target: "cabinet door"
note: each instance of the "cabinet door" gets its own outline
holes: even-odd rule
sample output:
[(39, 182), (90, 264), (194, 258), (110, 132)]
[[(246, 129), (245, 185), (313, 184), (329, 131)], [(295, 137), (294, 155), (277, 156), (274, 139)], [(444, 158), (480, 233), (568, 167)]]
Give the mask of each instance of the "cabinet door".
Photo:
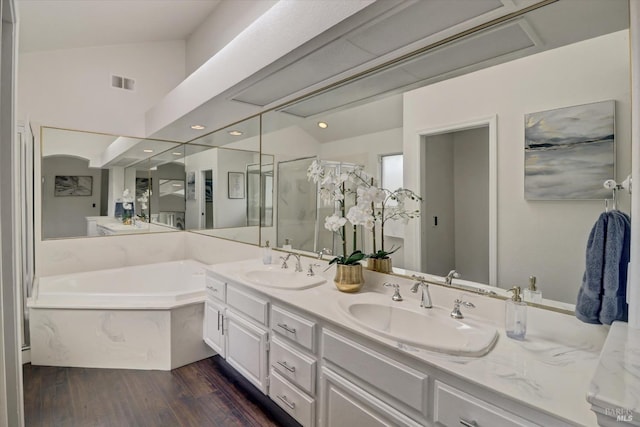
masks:
[(205, 309), (203, 333), (203, 338), (206, 344), (208, 345), (222, 357), (226, 359), (224, 333), (224, 306), (217, 304), (210, 300), (206, 300)]
[(320, 425), (328, 427), (361, 426), (373, 427), (398, 426), (417, 427), (421, 424), (411, 419), (329, 369), (323, 367), (321, 378), (321, 406)]
[(267, 359), (267, 344), (268, 336), (267, 331), (255, 325), (236, 314), (231, 310), (227, 308), (225, 319), (225, 325), (226, 361), (265, 394), (268, 392), (267, 383), (268, 368)]

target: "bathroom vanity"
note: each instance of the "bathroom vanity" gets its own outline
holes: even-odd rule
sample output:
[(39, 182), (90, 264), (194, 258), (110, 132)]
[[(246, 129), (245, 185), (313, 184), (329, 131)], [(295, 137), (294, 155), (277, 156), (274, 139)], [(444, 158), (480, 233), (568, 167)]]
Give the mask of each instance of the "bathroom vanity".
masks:
[[(332, 270), (312, 277), (273, 265), (264, 266), (258, 259), (211, 266), (206, 273), (207, 295), (204, 330), (204, 341), (241, 374), (304, 426), (387, 425), (413, 426), (426, 425), (504, 426), (597, 425), (597, 420), (585, 397), (607, 333), (606, 327), (583, 324), (570, 316), (529, 307), (529, 330), (525, 341), (510, 340), (504, 333), (504, 301), (438, 286), (431, 287), (434, 309), (420, 309), (418, 296), (409, 292), (411, 281), (395, 277), (404, 301), (392, 301), (392, 288), (382, 285), (387, 276), (367, 271), (365, 288), (357, 294), (343, 294), (336, 289), (331, 278)], [(486, 339), (472, 345), (456, 341), (457, 332), (443, 322), (457, 322), (447, 315), (457, 297), (473, 302), (477, 309), (463, 308), (464, 318), (457, 329), (465, 329), (464, 321)], [(376, 318), (397, 322), (388, 313), (400, 314), (400, 310), (434, 318), (422, 324), (408, 322), (399, 327), (397, 339), (391, 331), (397, 326), (376, 324)], [(442, 322), (441, 335), (426, 329), (435, 322)], [(374, 312), (369, 318), (352, 308), (357, 306)], [(560, 320), (563, 325), (562, 331), (556, 327)]]

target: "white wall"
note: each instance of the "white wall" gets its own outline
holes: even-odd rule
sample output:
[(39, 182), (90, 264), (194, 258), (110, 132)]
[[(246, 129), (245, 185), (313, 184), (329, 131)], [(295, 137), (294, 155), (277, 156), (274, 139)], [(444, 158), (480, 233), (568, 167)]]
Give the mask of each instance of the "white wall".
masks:
[[(185, 43), (181, 41), (166, 42), (122, 45), (28, 53), (20, 54), (19, 61), (18, 92), (17, 111), (19, 120), (30, 116), (31, 121), (46, 125), (72, 129), (79, 129), (131, 136), (145, 136), (144, 114), (185, 78)], [(110, 74), (132, 78), (136, 80), (135, 92), (111, 88)]]
[[(416, 140), (420, 131), (447, 126), (497, 114), (498, 164), (498, 283), (502, 288), (517, 285), (526, 286), (529, 275), (536, 275), (544, 297), (574, 303), (583, 273), (586, 241), (591, 227), (604, 208), (603, 201), (574, 201), (532, 202), (524, 200), (524, 114), (533, 112), (611, 99), (616, 100), (617, 179), (621, 181), (630, 171), (630, 95), (628, 30), (616, 33), (534, 55), (428, 86), (406, 93), (404, 97), (404, 124), (405, 184), (410, 187), (418, 184), (419, 168)], [(407, 235), (411, 240), (406, 247), (416, 247), (415, 230)], [(622, 193), (621, 207), (628, 212), (629, 198)], [(407, 267), (415, 270), (419, 261), (414, 258)]]
[(454, 170), (455, 240), (455, 267), (463, 277), (469, 280), (489, 284), (489, 131), (488, 127), (484, 127), (453, 133)]
[(278, 0), (222, 0), (208, 17), (186, 41), (186, 71), (189, 75), (220, 50), (255, 20), (275, 4)]
[[(440, 276), (445, 275), (456, 266), (455, 247), (454, 159), (453, 155), (454, 147), (452, 134), (442, 134), (425, 137), (422, 156), (424, 178), (421, 195), (423, 199), (421, 212), (422, 230), (422, 258), (420, 271), (425, 271)], [(434, 223), (437, 216), (437, 227)]]
[[(214, 168), (214, 228), (246, 227), (247, 223), (246, 167), (250, 164), (259, 164), (259, 152), (220, 149), (218, 155), (218, 163), (216, 168)], [(228, 193), (228, 172), (240, 172), (244, 174), (244, 198), (238, 199), (230, 199)]]
[[(86, 216), (100, 216), (101, 186), (101, 169), (89, 168), (87, 160), (70, 157), (49, 156), (43, 159), (42, 166), (43, 192), (42, 196), (43, 202), (43, 209), (47, 214), (43, 215), (42, 228), (43, 238), (55, 238), (85, 236), (87, 232)], [(54, 193), (56, 175), (92, 176), (92, 196), (74, 196), (56, 197)]]

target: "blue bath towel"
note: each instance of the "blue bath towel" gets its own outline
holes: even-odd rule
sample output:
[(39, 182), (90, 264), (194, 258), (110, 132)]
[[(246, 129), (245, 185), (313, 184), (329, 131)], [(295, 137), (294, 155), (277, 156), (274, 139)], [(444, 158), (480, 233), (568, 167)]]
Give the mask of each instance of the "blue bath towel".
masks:
[(577, 318), (587, 323), (602, 324), (610, 324), (615, 320), (627, 321), (628, 309), (626, 302), (626, 295), (627, 273), (630, 256), (630, 219), (625, 213), (618, 211), (612, 211), (601, 214), (590, 233), (587, 245), (586, 256), (586, 267), (581, 287), (578, 295), (575, 314)]
[(587, 244), (586, 255), (586, 265), (581, 287), (579, 291), (576, 305), (575, 314), (577, 318), (584, 322), (589, 323), (600, 324), (599, 317), (601, 305), (601, 295), (603, 291), (602, 283), (602, 279), (604, 267), (604, 248), (606, 236), (608, 217), (608, 213), (602, 213), (594, 225), (589, 235)]
[(602, 304), (599, 319), (601, 323), (609, 325), (615, 320), (628, 321), (628, 306), (626, 302), (626, 295), (628, 264), (630, 260), (630, 219), (625, 213), (618, 211), (612, 211), (607, 226), (607, 233), (605, 253), (605, 267), (603, 277), (603, 291)]

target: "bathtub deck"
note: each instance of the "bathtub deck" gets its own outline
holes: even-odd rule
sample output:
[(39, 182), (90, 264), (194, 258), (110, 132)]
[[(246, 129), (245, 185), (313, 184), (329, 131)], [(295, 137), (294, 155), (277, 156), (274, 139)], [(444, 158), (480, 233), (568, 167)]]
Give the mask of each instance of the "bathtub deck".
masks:
[(277, 426), (276, 422), (258, 406), (249, 399), (245, 392), (227, 379), (222, 373), (213, 357), (170, 371), (154, 371), (45, 367), (24, 365), (25, 426), (119, 426)]

